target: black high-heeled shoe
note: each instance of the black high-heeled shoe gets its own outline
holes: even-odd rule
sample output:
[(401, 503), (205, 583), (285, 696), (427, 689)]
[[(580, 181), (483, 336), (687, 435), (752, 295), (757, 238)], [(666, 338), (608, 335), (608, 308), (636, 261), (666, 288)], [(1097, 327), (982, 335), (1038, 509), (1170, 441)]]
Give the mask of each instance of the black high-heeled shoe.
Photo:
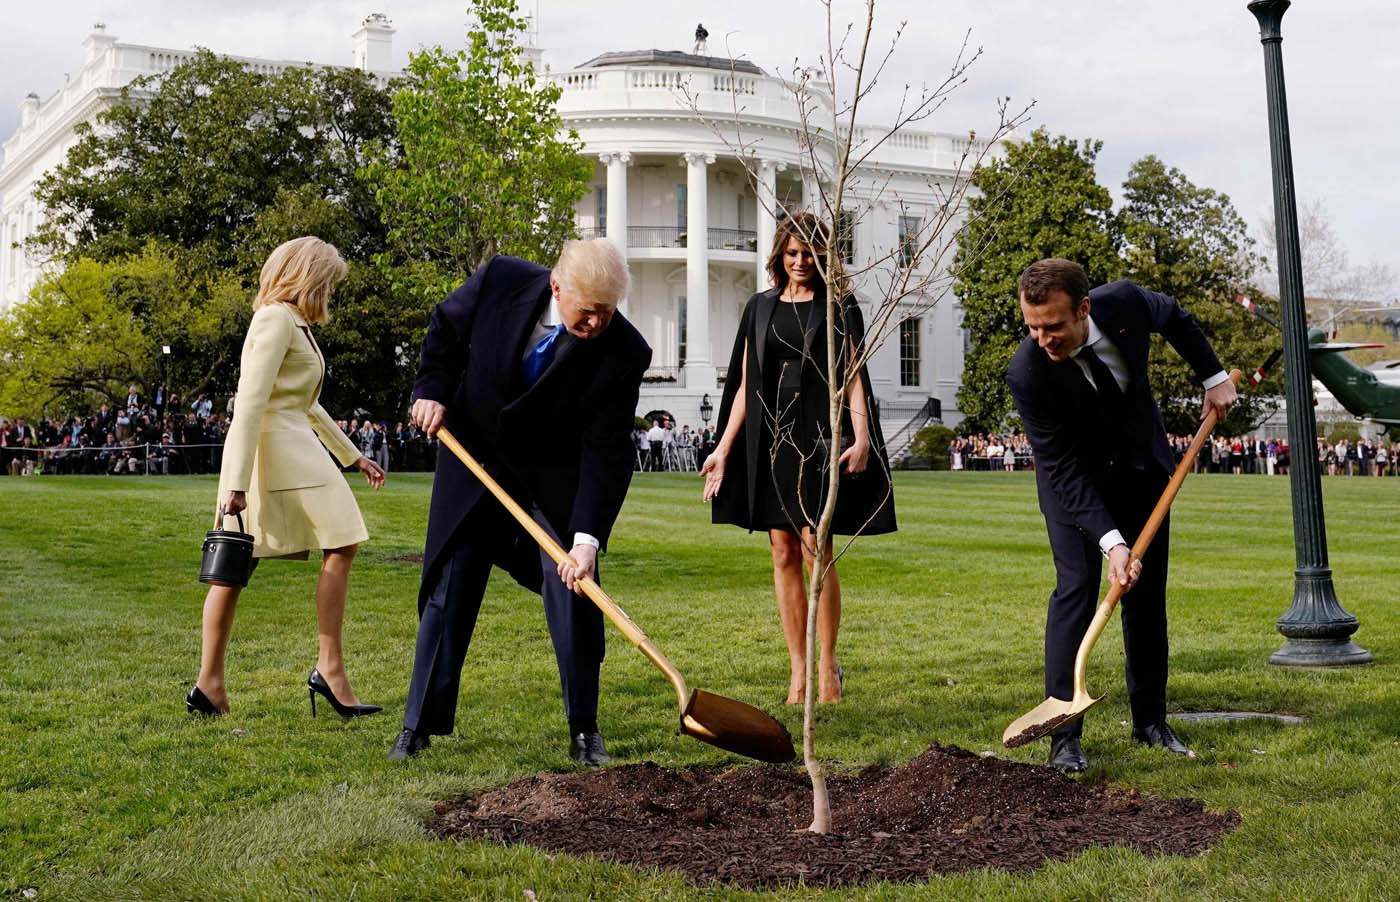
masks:
[(361, 704), (355, 705), (344, 705), (336, 697), (317, 669), (313, 667), (308, 676), (307, 681), (312, 717), (316, 717), (316, 694), (322, 695), (342, 718), (348, 720), (354, 717), (371, 715), (382, 711), (382, 706)]
[(195, 685), (191, 689), (186, 698), (187, 713), (193, 716), (210, 717), (222, 716), (225, 712), (219, 708)]

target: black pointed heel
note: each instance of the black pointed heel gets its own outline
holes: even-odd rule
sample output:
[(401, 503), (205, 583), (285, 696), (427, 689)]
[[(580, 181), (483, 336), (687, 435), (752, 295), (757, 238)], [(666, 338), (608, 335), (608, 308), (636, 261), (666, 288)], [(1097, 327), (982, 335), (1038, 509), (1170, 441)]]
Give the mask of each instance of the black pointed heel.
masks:
[(308, 675), (307, 683), (313, 719), (316, 715), (316, 695), (321, 695), (331, 704), (334, 709), (343, 719), (348, 720), (354, 717), (368, 716), (382, 711), (382, 706), (361, 704), (357, 705), (346, 705), (339, 702), (317, 669), (313, 668)]
[(187, 713), (193, 716), (208, 717), (215, 717), (222, 716), (225, 712), (218, 708), (195, 684), (185, 698)]

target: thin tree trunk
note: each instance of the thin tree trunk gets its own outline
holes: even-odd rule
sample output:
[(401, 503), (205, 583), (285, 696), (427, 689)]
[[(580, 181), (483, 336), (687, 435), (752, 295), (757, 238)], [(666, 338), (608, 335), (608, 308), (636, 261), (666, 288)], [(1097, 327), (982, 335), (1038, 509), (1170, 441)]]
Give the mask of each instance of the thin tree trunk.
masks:
[[(830, 439), (827, 455), (827, 493), (813, 536), (814, 544), (807, 602), (806, 661), (806, 687), (804, 703), (803, 745), (804, 763), (813, 787), (813, 819), (808, 831), (827, 834), (831, 827), (831, 812), (825, 777), (814, 749), (817, 648), (817, 624), (821, 593), (830, 563), (826, 554), (839, 489), (842, 410), (846, 382), (837, 366), (838, 357), (844, 361), (844, 338), (842, 348), (837, 348), (835, 322), (841, 310), (841, 286), (831, 277), (838, 271), (833, 265), (837, 242), (830, 240), (827, 256), (826, 370), (828, 375)], [(837, 197), (839, 205), (841, 188), (838, 184)]]

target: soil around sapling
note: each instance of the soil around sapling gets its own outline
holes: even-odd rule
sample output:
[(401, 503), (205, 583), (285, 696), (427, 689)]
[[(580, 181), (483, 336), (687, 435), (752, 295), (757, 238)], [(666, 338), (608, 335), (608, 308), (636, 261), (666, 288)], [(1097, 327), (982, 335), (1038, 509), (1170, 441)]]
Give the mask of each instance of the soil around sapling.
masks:
[(1073, 857), (1095, 846), (1127, 846), (1149, 856), (1202, 854), (1241, 822), (1236, 811), (1213, 812), (1194, 799), (1156, 799), (1133, 791), (1079, 783), (1048, 767), (1017, 763), (936, 744), (901, 767), (876, 765), (857, 772), (828, 775), (835, 832), (824, 836), (807, 833), (811, 806), (810, 783), (801, 768), (778, 766), (665, 768), (650, 762), (584, 772), (537, 775), (438, 806), (430, 827), (438, 837), (527, 845), (543, 850), (681, 872), (695, 884), (725, 884), (753, 890), (801, 883), (816, 888), (923, 880), (935, 875), (985, 868), (1027, 873), (1050, 861)]

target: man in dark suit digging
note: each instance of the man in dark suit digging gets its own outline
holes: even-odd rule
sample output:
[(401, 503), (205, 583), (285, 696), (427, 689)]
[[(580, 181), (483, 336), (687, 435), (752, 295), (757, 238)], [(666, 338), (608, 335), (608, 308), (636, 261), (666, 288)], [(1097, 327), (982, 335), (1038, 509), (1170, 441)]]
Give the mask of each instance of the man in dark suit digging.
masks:
[[(1126, 661), (1126, 678), (1135, 740), (1180, 755), (1192, 754), (1165, 720), (1168, 646), (1165, 598), (1170, 530), (1164, 521), (1142, 561), (1130, 561), (1130, 550), (1176, 466), (1147, 376), (1151, 333), (1159, 333), (1188, 362), (1205, 389), (1203, 413), (1213, 407), (1222, 417), (1236, 400), (1236, 390), (1195, 319), (1174, 299), (1121, 280), (1090, 291), (1085, 271), (1073, 261), (1051, 258), (1030, 265), (1019, 279), (1019, 305), (1030, 333), (1013, 357), (1006, 379), (1034, 453), (1040, 507), (1045, 518), (1058, 581), (1049, 601), (1045, 642), (1045, 688), (1047, 697), (1072, 698), (1074, 658), (1097, 606), (1102, 557), (1109, 560), (1109, 578), (1131, 589), (1121, 605)], [(1082, 772), (1089, 766), (1080, 741), (1083, 720), (1075, 720), (1052, 733), (1050, 763), (1068, 773)]]
[(601, 611), (574, 591), (579, 578), (596, 576), (596, 555), (603, 550), (625, 497), (635, 463), (631, 437), (641, 381), (652, 355), (648, 344), (616, 308), (628, 289), (628, 266), (611, 242), (600, 240), (567, 242), (553, 270), (511, 257), (494, 257), (434, 310), (423, 344), (410, 419), (432, 437), (443, 424), (521, 506), (554, 537), (569, 536), (570, 557), (557, 567), (482, 484), (451, 453), (437, 455), (419, 599), (420, 624), (403, 726), (388, 755), (394, 761), (414, 756), (429, 745), (429, 736), (452, 733), (462, 668), (491, 568), (501, 565), (523, 585), (541, 595), (560, 673), (573, 760), (597, 767), (609, 761), (597, 720), (600, 669), (605, 647)]

